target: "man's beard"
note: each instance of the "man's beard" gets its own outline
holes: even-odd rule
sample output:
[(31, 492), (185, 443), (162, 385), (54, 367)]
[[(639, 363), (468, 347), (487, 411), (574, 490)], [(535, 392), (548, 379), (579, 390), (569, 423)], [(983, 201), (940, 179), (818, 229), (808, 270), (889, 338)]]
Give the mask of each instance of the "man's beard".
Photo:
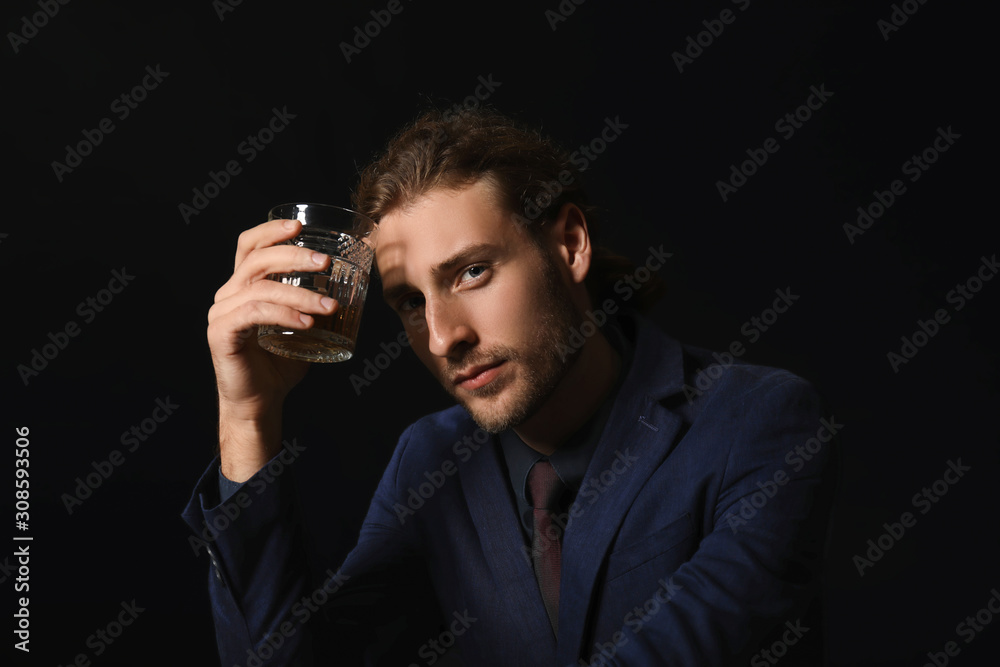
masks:
[[(445, 387), (469, 413), (480, 428), (490, 433), (498, 433), (517, 426), (533, 416), (551, 395), (579, 355), (579, 349), (570, 342), (571, 330), (582, 322), (582, 318), (573, 305), (568, 290), (562, 283), (554, 262), (550, 256), (539, 248), (543, 265), (540, 297), (541, 311), (533, 339), (524, 350), (502, 345), (480, 350), (473, 350), (458, 362), (449, 364), (441, 378)], [(484, 406), (480, 400), (474, 404), (464, 399), (448, 381), (460, 369), (494, 362), (503, 360), (518, 370), (517, 385), (510, 389), (498, 378), (484, 386), (467, 392), (478, 399), (487, 399)], [(507, 390), (507, 395), (503, 403), (489, 399)]]

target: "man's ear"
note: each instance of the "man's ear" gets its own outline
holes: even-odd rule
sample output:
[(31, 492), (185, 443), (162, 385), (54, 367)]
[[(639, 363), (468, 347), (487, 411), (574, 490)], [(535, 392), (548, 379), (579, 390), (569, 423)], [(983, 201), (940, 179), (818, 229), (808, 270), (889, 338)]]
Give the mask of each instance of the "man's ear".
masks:
[(548, 237), (562, 266), (568, 271), (569, 276), (574, 283), (582, 284), (589, 272), (592, 258), (592, 250), (586, 218), (582, 210), (574, 203), (564, 203), (555, 219), (549, 224)]

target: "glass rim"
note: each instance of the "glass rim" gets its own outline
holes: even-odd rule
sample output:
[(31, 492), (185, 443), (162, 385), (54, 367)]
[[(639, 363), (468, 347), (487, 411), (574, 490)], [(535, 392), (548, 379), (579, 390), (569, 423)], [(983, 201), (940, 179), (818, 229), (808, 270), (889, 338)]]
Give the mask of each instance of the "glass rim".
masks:
[(340, 206), (329, 204), (315, 202), (295, 201), (288, 202), (276, 205), (270, 208), (268, 214), (269, 220), (284, 219), (300, 219), (296, 217), (275, 216), (275, 212), (286, 207), (306, 207), (323, 210), (332, 210), (350, 214), (370, 223), (374, 228), (378, 229), (378, 224), (368, 216), (356, 210)]

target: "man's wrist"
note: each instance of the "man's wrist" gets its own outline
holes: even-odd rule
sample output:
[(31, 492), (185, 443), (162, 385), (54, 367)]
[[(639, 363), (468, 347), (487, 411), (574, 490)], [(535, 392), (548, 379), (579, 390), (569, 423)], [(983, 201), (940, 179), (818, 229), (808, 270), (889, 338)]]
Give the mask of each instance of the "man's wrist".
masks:
[(234, 482), (243, 483), (251, 477), (279, 452), (281, 445), (281, 418), (280, 413), (271, 416), (253, 419), (247, 419), (234, 416), (230, 412), (220, 405), (219, 439), (220, 451), (220, 471), (228, 479)]
[(243, 484), (229, 479), (222, 473), (220, 465), (218, 478), (219, 488), (219, 499), (220, 503), (225, 502), (237, 492), (241, 488)]

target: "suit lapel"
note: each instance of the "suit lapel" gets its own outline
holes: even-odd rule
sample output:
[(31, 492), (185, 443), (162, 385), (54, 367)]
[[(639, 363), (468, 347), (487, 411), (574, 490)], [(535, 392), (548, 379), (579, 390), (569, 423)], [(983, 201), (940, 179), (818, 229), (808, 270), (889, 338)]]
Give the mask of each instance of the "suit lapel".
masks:
[(530, 648), (532, 655), (539, 660), (539, 664), (556, 664), (556, 643), (536, 580), (528, 554), (522, 547), (524, 540), (513, 499), (508, 488), (507, 476), (500, 457), (499, 447), (495, 437), (463, 465), (460, 473), (465, 497), (483, 548), (483, 554), (506, 603), (511, 621), (519, 630), (517, 642)]
[(647, 481), (673, 448), (682, 423), (679, 416), (661, 407), (657, 401), (680, 391), (683, 385), (683, 362), (680, 345), (641, 320), (635, 339), (636, 347), (629, 373), (617, 397), (575, 502), (564, 538), (560, 592), (560, 613), (559, 664), (575, 664), (583, 651), (584, 633), (593, 603), (597, 577), (604, 565), (612, 543), (627, 512)]
[(460, 473), (465, 496), (486, 560), (508, 608), (510, 621), (518, 630), (517, 643), (530, 648), (534, 664), (575, 664), (583, 651), (584, 634), (594, 598), (595, 584), (620, 525), (637, 495), (674, 446), (682, 421), (679, 416), (661, 407), (657, 401), (680, 392), (683, 386), (683, 359), (680, 345), (641, 318), (635, 321), (635, 351), (629, 373), (619, 392), (586, 475), (578, 497), (579, 511), (569, 519), (562, 551), (559, 654), (527, 552), (522, 547), (524, 541), (496, 437), (461, 466)]

